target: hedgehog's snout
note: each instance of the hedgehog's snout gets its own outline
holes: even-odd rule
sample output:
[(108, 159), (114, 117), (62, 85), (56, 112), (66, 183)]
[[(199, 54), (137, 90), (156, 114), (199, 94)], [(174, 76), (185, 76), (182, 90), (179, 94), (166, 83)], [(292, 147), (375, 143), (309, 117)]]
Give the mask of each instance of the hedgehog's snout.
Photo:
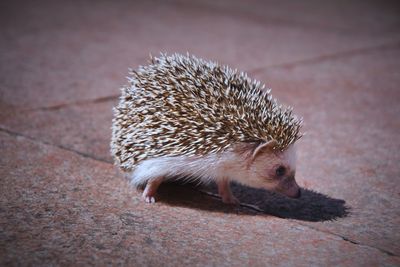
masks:
[(301, 190), (297, 183), (293, 180), (294, 181), (288, 189), (283, 192), (285, 195), (291, 198), (299, 198), (301, 195)]
[(298, 188), (296, 193), (291, 197), (294, 198), (300, 198), (301, 196), (301, 190), (302, 189)]

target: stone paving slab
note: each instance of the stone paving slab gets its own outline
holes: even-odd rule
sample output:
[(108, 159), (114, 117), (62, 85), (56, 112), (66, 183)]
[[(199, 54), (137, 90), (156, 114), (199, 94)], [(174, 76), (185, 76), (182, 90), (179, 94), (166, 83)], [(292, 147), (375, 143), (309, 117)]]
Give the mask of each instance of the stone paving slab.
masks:
[(10, 109), (28, 109), (61, 105), (68, 103), (118, 95), (118, 89), (124, 81), (128, 68), (147, 63), (148, 53), (158, 54), (160, 51), (185, 53), (187, 51), (208, 59), (217, 59), (222, 63), (235, 65), (239, 62), (242, 69), (247, 71), (257, 68), (291, 62), (347, 50), (373, 46), (400, 40), (400, 36), (396, 34), (355, 36), (318, 28), (297, 28), (295, 23), (283, 24), (264, 15), (265, 20), (253, 20), (252, 13), (237, 17), (241, 10), (219, 9), (214, 10), (212, 4), (200, 9), (197, 3), (176, 4), (160, 1), (139, 2), (133, 1), (87, 1), (61, 2), (53, 1), (25, 2), (11, 1), (2, 3), (0, 21), (2, 25), (0, 49), (0, 83), (1, 109), (3, 113)]
[[(232, 266), (255, 265), (308, 266), (343, 265), (358, 266), (400, 266), (399, 159), (399, 63), (400, 53), (399, 10), (396, 2), (342, 1), (322, 4), (318, 1), (250, 1), (148, 1), (144, 2), (124, 1), (24, 2), (12, 1), (0, 3), (0, 142), (0, 265), (91, 265), (95, 264)], [(235, 185), (234, 190), (244, 204), (238, 207), (223, 205), (218, 198), (212, 197), (213, 186), (197, 188), (172, 184), (163, 185), (159, 193), (160, 202), (152, 206), (143, 204), (139, 196), (112, 166), (109, 151), (111, 108), (115, 103), (127, 69), (146, 62), (148, 52), (184, 52), (188, 50), (199, 56), (229, 64), (267, 83), (281, 102), (292, 105), (305, 119), (307, 135), (299, 142), (298, 182), (304, 187), (302, 199), (290, 200), (279, 195)]]
[[(317, 191), (306, 191), (301, 201), (292, 201), (277, 195), (241, 187), (235, 187), (236, 193), (243, 202), (257, 206), (269, 214), (284, 218), (295, 219), (306, 223), (310, 226), (342, 236), (356, 242), (378, 248), (390, 254), (399, 255), (400, 249), (398, 244), (400, 229), (398, 171), (399, 154), (397, 153), (399, 140), (398, 133), (399, 126), (398, 85), (400, 81), (396, 71), (399, 67), (400, 48), (395, 46), (390, 49), (378, 50), (305, 65), (271, 68), (264, 72), (257, 72), (254, 76), (265, 82), (273, 88), (273, 94), (284, 103), (294, 106), (296, 111), (304, 117), (306, 135), (299, 143), (298, 181), (306, 189)], [(112, 162), (109, 153), (110, 125), (112, 116), (111, 109), (116, 101), (109, 101), (66, 107), (58, 109), (19, 113), (14, 116), (0, 116), (0, 125), (5, 128), (42, 141), (68, 148), (101, 160)], [(360, 134), (358, 129), (367, 129)], [(325, 222), (328, 220), (338, 220), (333, 222)]]
[(400, 259), (381, 252), (373, 248), (354, 244), (335, 236), (311, 229), (303, 225), (269, 216), (244, 213), (239, 208), (227, 208), (214, 200), (194, 192), (182, 196), (191, 198), (189, 202), (208, 203), (205, 209), (201, 204), (195, 208), (161, 203), (152, 205), (144, 204), (137, 193), (129, 188), (126, 182), (110, 164), (84, 158), (77, 154), (10, 134), (0, 132), (0, 145), (2, 153), (8, 157), (0, 157), (1, 170), (0, 221), (0, 265), (118, 265), (159, 265), (166, 266), (187, 265), (202, 266), (206, 265), (229, 266), (251, 265), (256, 266), (274, 265), (278, 266), (343, 265), (357, 266), (368, 265), (393, 266), (400, 264)]

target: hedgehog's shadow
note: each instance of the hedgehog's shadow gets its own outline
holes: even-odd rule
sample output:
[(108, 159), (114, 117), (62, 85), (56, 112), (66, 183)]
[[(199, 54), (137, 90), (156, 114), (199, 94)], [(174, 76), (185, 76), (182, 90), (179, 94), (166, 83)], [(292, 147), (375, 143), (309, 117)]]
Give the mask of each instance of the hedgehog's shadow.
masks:
[(346, 206), (344, 200), (332, 198), (323, 194), (306, 189), (302, 189), (302, 196), (298, 199), (291, 199), (278, 194), (263, 190), (252, 188), (237, 184), (232, 184), (232, 190), (234, 194), (241, 202), (240, 206), (229, 205), (222, 203), (220, 199), (212, 196), (217, 196), (217, 191), (215, 185), (197, 187), (193, 185), (184, 185), (176, 183), (168, 183), (160, 186), (159, 190), (158, 201), (177, 206), (183, 206), (216, 212), (231, 213), (237, 213), (251, 215), (271, 215), (283, 218), (294, 219), (306, 221), (322, 221), (333, 220), (345, 217), (349, 214), (349, 207)]

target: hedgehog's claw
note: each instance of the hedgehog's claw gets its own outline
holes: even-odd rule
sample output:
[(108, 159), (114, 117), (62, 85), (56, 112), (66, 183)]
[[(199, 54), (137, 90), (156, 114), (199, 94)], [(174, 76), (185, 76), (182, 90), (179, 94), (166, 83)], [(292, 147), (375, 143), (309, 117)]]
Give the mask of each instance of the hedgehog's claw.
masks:
[(155, 198), (152, 196), (147, 196), (145, 197), (144, 198), (145, 202), (148, 203), (155, 203)]

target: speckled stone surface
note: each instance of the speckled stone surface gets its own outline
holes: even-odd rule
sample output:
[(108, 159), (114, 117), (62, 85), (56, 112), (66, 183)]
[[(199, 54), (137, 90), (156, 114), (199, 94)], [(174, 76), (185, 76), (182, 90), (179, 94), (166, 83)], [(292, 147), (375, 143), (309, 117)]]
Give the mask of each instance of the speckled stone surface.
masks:
[[(318, 1), (187, 1), (76, 1), (72, 2), (38, 1), (32, 2), (4, 1), (0, 3), (0, 143), (0, 266), (92, 265), (169, 266), (400, 266), (400, 166), (400, 89), (400, 31), (400, 6), (394, 1), (337, 1), (329, 3)], [(172, 184), (161, 185), (156, 205), (147, 205), (141, 201), (140, 195), (111, 164), (109, 145), (112, 110), (129, 67), (145, 64), (149, 53), (156, 54), (160, 51), (186, 52), (231, 65), (266, 83), (279, 100), (294, 107), (296, 112), (304, 117), (306, 135), (299, 142), (297, 180), (303, 188), (302, 198), (294, 200), (270, 192), (234, 185), (232, 190), (243, 203), (239, 206), (224, 205), (215, 194), (215, 187)]]
[[(272, 216), (258, 214), (239, 207), (230, 207), (190, 189), (166, 188), (161, 190), (161, 195), (175, 194), (169, 201), (150, 205), (144, 204), (135, 190), (130, 189), (126, 182), (109, 164), (83, 158), (77, 154), (47, 145), (35, 143), (22, 137), (0, 133), (1, 151), (9, 156), (1, 158), (1, 171), (0, 224), (1, 228), (0, 253), (2, 265), (90, 265), (115, 264), (168, 266), (183, 265), (216, 265), (220, 266), (243, 265), (287, 265), (308, 266), (313, 264), (322, 265), (335, 265), (345, 263), (392, 265), (400, 264), (399, 258), (383, 254), (379, 250), (365, 246), (359, 246), (345, 241), (340, 237), (315, 230), (307, 226)], [(175, 197), (179, 192), (179, 200)]]
[[(2, 90), (2, 106), (26, 109), (62, 105), (66, 102), (77, 102), (85, 100), (118, 95), (118, 89), (127, 72), (127, 68), (146, 63), (149, 53), (157, 54), (161, 51), (186, 53), (188, 51), (202, 57), (214, 59), (224, 63), (237, 65), (240, 61), (240, 69), (247, 71), (273, 65), (302, 60), (313, 57), (398, 41), (400, 37), (399, 33), (376, 35), (355, 35), (321, 27), (307, 27), (295, 21), (283, 22), (267, 13), (263, 16), (253, 13), (271, 9), (276, 4), (257, 2), (244, 9), (239, 5), (222, 2), (218, 5), (203, 4), (199, 1), (172, 2), (164, 1), (80, 1), (75, 2), (49, 1), (34, 2), (14, 0), (2, 2), (0, 21), (2, 27), (0, 49), (2, 53), (0, 64), (0, 86), (9, 90)], [(278, 16), (287, 7), (279, 5)]]

